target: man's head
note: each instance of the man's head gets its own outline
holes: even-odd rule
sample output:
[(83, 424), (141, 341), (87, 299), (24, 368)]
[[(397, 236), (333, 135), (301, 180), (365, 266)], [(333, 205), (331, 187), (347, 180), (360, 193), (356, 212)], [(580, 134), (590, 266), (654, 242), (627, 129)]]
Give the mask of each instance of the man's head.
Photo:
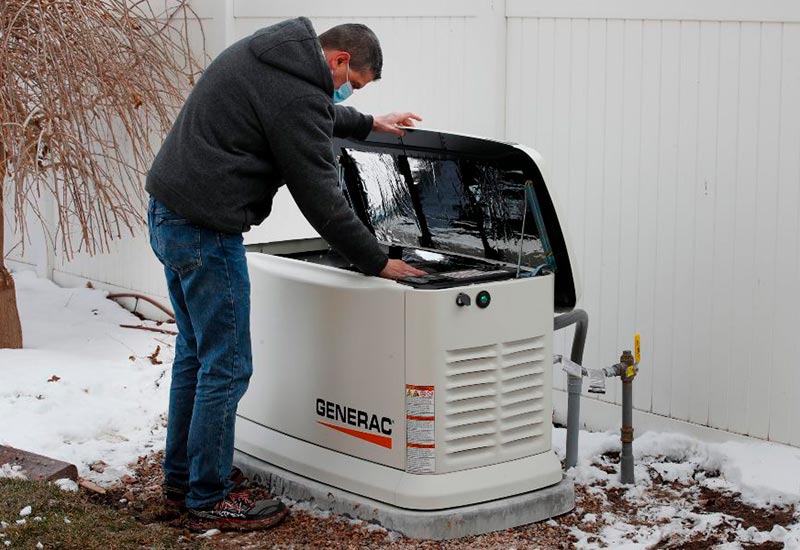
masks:
[(370, 82), (381, 78), (383, 60), (382, 51), (377, 36), (367, 26), (360, 24), (343, 24), (334, 27), (318, 36), (327, 62), (332, 72), (334, 88), (337, 89), (349, 81), (354, 89), (361, 88)]

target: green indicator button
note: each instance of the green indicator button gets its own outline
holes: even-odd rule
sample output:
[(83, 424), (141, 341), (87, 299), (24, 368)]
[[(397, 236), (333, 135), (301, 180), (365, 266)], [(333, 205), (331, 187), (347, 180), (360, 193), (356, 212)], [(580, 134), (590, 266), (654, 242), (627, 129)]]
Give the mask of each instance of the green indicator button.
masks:
[(476, 297), (476, 303), (479, 308), (484, 308), (488, 307), (491, 302), (491, 295), (485, 290), (478, 293)]

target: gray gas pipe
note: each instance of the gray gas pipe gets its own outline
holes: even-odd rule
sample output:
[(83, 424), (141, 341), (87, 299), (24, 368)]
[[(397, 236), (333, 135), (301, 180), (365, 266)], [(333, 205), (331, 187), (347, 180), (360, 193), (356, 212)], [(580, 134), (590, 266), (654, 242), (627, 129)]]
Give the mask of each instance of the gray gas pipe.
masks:
[(573, 467), (577, 464), (578, 445), (580, 426), (580, 399), (582, 391), (583, 377), (587, 375), (591, 381), (587, 392), (604, 394), (606, 390), (605, 377), (620, 377), (622, 384), (622, 417), (621, 438), (622, 448), (620, 464), (620, 481), (624, 484), (635, 484), (633, 461), (633, 426), (632, 413), (633, 409), (632, 384), (637, 373), (640, 359), (640, 334), (635, 334), (635, 356), (628, 350), (623, 351), (619, 363), (600, 369), (587, 369), (581, 366), (588, 327), (588, 315), (584, 310), (576, 309), (554, 318), (554, 330), (558, 330), (574, 324), (576, 326), (570, 358), (566, 359), (561, 356), (555, 356), (555, 362), (560, 362), (567, 376), (568, 401), (567, 412), (566, 470)]

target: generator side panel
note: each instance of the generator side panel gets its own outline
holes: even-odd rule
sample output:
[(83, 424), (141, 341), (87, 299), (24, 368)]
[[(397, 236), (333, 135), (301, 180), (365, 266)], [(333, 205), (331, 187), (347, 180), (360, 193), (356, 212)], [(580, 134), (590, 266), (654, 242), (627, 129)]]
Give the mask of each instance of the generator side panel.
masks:
[[(254, 370), (248, 391), (240, 403), (238, 413), (240, 417), (295, 438), (355, 457), (396, 468), (405, 468), (404, 375), (404, 307), (403, 290), (399, 285), (363, 286), (359, 284), (366, 277), (345, 272), (328, 276), (332, 270), (289, 260), (262, 255), (248, 258), (251, 281), (251, 324)], [(282, 466), (298, 457), (260, 457)]]
[[(553, 276), (546, 276), (434, 291), (411, 291), (406, 299), (407, 472), (423, 474), (439, 474), (496, 464), (551, 451), (552, 413)], [(469, 305), (458, 305), (458, 297), (463, 292), (469, 299)], [(554, 483), (560, 478), (560, 468), (553, 472)]]

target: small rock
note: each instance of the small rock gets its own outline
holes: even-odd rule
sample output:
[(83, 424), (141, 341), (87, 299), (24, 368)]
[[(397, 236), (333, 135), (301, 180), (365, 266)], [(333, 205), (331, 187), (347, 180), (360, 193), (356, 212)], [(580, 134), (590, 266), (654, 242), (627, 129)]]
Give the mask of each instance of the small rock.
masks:
[(126, 502), (131, 502), (135, 500), (135, 497), (133, 493), (134, 492), (128, 491), (123, 494), (123, 495), (122, 499), (128, 501)]
[(90, 481), (82, 479), (77, 484), (90, 491), (101, 495), (106, 494), (106, 490), (98, 485)]
[(89, 469), (96, 472), (100, 473), (104, 472), (107, 465), (104, 461), (100, 460), (97, 461), (89, 465)]
[(23, 517), (30, 515), (32, 513), (32, 509), (30, 505), (29, 505), (20, 510), (19, 515)]

